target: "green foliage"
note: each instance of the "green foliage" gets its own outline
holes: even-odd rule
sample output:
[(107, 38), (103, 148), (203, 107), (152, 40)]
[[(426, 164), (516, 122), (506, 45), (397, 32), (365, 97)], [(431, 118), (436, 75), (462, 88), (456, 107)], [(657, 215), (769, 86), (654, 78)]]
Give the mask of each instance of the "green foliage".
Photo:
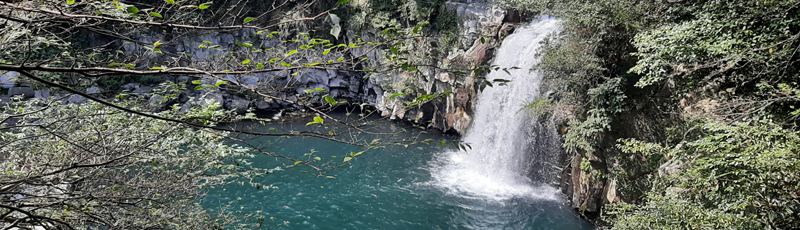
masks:
[[(685, 143), (680, 147), (667, 152), (675, 158), (686, 162), (682, 171), (658, 181), (645, 204), (637, 207), (622, 205), (615, 207), (609, 214), (617, 215), (615, 229), (664, 228), (754, 229), (767, 227), (771, 229), (787, 229), (800, 224), (800, 198), (796, 197), (800, 189), (800, 136), (796, 133), (764, 120), (759, 120), (731, 125), (714, 122), (709, 122), (701, 127), (705, 135), (696, 140)], [(654, 144), (641, 144), (625, 147), (625, 151), (665, 152)]]
[(607, 214), (620, 217), (612, 222), (614, 229), (624, 230), (653, 229), (762, 229), (763, 227), (749, 216), (741, 214), (723, 212), (723, 211), (711, 208), (706, 208), (699, 204), (685, 199), (681, 199), (660, 195), (653, 195), (648, 198), (649, 202), (644, 205), (638, 206), (622, 203), (609, 204)]
[[(104, 228), (139, 229), (152, 227), (178, 229), (211, 229), (233, 223), (225, 217), (225, 213), (211, 214), (194, 202), (203, 197), (203, 189), (228, 183), (229, 178), (271, 172), (265, 169), (239, 167), (238, 165), (249, 165), (247, 159), (252, 156), (247, 149), (220, 141), (227, 133), (189, 128), (179, 124), (123, 113), (95, 103), (69, 104), (53, 101), (32, 101), (11, 103), (0, 117), (3, 121), (13, 116), (20, 120), (13, 127), (3, 122), (0, 153), (4, 158), (0, 165), (0, 184), (4, 187), (0, 195), (18, 197), (13, 200), (4, 200), (2, 204), (20, 208), (36, 216), (3, 208), (5, 217), (14, 219), (25, 218), (30, 221), (19, 221), (20, 227), (29, 227), (29, 223), (66, 229), (65, 223), (76, 229)], [(167, 111), (158, 115), (173, 118), (178, 114)], [(128, 104), (129, 108), (140, 109), (136, 104)], [(102, 220), (117, 220), (112, 222)]]
[(554, 106), (554, 105), (553, 101), (548, 98), (544, 97), (540, 97), (526, 104), (522, 109), (528, 111), (532, 112), (536, 115), (543, 115), (551, 111)]
[(588, 117), (583, 121), (579, 121), (577, 120), (569, 122), (570, 130), (566, 134), (564, 138), (565, 142), (563, 145), (568, 152), (576, 152), (580, 150), (589, 152), (594, 151), (597, 144), (602, 137), (603, 133), (611, 128), (611, 118), (606, 115), (607, 111), (599, 108), (588, 111)]

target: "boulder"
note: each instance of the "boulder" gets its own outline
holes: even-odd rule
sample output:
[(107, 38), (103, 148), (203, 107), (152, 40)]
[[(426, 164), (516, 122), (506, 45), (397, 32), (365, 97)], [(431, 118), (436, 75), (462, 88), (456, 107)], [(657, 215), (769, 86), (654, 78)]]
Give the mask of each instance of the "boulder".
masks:
[(80, 95), (71, 95), (67, 100), (68, 103), (82, 103), (86, 101), (86, 98)]
[(48, 90), (38, 90), (34, 91), (34, 97), (38, 99), (44, 100), (50, 97), (50, 91)]
[(152, 95), (148, 101), (148, 103), (152, 106), (159, 106), (167, 102), (168, 100), (167, 98), (160, 96), (156, 95)]
[(277, 103), (273, 102), (261, 101), (257, 101), (259, 102), (255, 102), (255, 107), (260, 110), (275, 110), (280, 109), (281, 106)]
[(103, 92), (103, 90), (96, 86), (93, 86), (89, 88), (86, 90), (87, 95), (88, 94), (98, 94)]
[(10, 71), (0, 76), (0, 86), (4, 89), (9, 89), (15, 86), (17, 83), (19, 79), (20, 74), (14, 71)]
[(34, 91), (32, 88), (28, 87), (11, 87), (13, 88), (9, 89), (8, 96), (11, 96), (22, 95), (26, 98), (30, 98), (34, 97)]
[(243, 99), (232, 99), (234, 100), (230, 100), (226, 101), (225, 105), (225, 109), (235, 111), (236, 113), (241, 115), (246, 113), (249, 107), (250, 101)]
[(209, 93), (202, 97), (202, 99), (200, 102), (201, 105), (209, 105), (217, 103), (218, 104), (223, 105), (225, 101), (224, 100), (223, 95), (218, 93)]

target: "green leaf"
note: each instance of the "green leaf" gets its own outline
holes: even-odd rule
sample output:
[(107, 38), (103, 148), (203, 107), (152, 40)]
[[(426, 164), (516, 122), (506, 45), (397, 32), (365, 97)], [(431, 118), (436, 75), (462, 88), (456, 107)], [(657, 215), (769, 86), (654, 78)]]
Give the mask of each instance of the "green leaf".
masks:
[(257, 19), (252, 17), (248, 17), (243, 20), (243, 24), (256, 20)]
[(154, 48), (155, 48), (163, 44), (165, 44), (159, 41), (157, 41), (153, 44)]
[(395, 43), (390, 49), (391, 52), (395, 55), (399, 54), (398, 53), (397, 45), (401, 44), (398, 42), (399, 43)]
[(199, 80), (195, 80), (190, 83), (195, 84), (197, 84), (198, 85), (203, 83)]
[(315, 124), (319, 124), (316, 122), (310, 122), (305, 125), (307, 126)]
[(152, 67), (151, 70), (163, 70), (163, 68), (161, 67)]
[(314, 160), (319, 161), (323, 160), (320, 158), (322, 157), (314, 157)]
[(111, 63), (107, 66), (111, 67), (116, 66), (120, 66), (123, 64), (119, 63)]
[(226, 81), (218, 81), (215, 85), (215, 87), (219, 87), (219, 86), (230, 82)]
[(75, 3), (75, 0), (67, 0), (67, 4), (69, 4), (70, 5)]
[(344, 59), (344, 57), (341, 57), (337, 59), (338, 62), (342, 62)]
[(325, 55), (327, 55), (331, 50), (332, 49), (327, 49), (325, 50), (324, 50), (322, 54)]
[(348, 2), (351, 0), (339, 0), (336, 4), (337, 6)]
[(257, 62), (257, 68), (258, 70), (262, 70), (265, 66), (263, 63), (259, 62), (258, 64)]
[(313, 118), (314, 122), (321, 124), (325, 123), (323, 122), (325, 121), (321, 118), (319, 117), (315, 117)]
[(298, 52), (297, 50), (293, 50), (289, 51), (286, 55), (285, 53), (285, 57), (288, 57)]
[(139, 9), (133, 6), (128, 6), (130, 7), (127, 7), (126, 11), (129, 13), (134, 13), (134, 14), (140, 11), (139, 10)]
[(247, 59), (241, 62), (243, 64), (247, 64), (251, 62), (251, 60), (249, 59)]
[(135, 67), (135, 65), (131, 64), (127, 64), (124, 66), (130, 69), (134, 69)]
[(344, 163), (348, 162), (352, 160), (352, 157), (345, 157), (343, 161), (343, 163)]
[(336, 102), (333, 98), (329, 96), (325, 96), (324, 98), (326, 102), (330, 104), (331, 105), (335, 105), (336, 103)]
[(164, 18), (163, 17), (160, 13), (154, 12), (150, 12), (150, 15), (160, 18)]
[(430, 23), (426, 21), (421, 23), (420, 23), (415, 26), (412, 32), (414, 34), (420, 33), (419, 32), (422, 26), (427, 25), (425, 24), (429, 24)]
[(293, 164), (296, 165), (297, 165), (303, 162), (301, 161), (297, 161)]
[(209, 8), (212, 4), (213, 6), (213, 2), (207, 2), (205, 3), (204, 3), (198, 6), (199, 9), (204, 9)]
[(387, 99), (385, 100), (388, 101), (394, 98), (395, 97), (400, 96), (404, 96), (408, 94), (401, 93), (397, 93), (392, 95)]
[(172, 4), (176, 4), (175, 0), (165, 0), (167, 3)]

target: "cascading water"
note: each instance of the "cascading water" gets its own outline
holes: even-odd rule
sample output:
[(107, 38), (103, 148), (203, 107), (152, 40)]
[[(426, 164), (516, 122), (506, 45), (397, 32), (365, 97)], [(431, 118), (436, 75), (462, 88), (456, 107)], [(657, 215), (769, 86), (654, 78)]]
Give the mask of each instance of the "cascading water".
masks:
[[(493, 64), (503, 68), (509, 68), (510, 74), (503, 71), (495, 71), (487, 75), (487, 80), (500, 79), (512, 80), (505, 86), (486, 87), (479, 96), (472, 126), (462, 140), (473, 147), (467, 151), (442, 152), (431, 164), (432, 184), (460, 197), (502, 200), (513, 198), (528, 198), (554, 200), (558, 198), (556, 189), (546, 185), (535, 185), (528, 173), (533, 171), (529, 160), (538, 160), (527, 156), (532, 139), (538, 138), (529, 136), (531, 117), (521, 110), (525, 103), (538, 96), (541, 76), (529, 70), (539, 62), (535, 55), (541, 41), (549, 34), (558, 30), (558, 21), (551, 17), (544, 16), (538, 20), (520, 28), (503, 40)], [(511, 70), (511, 66), (520, 68)]]

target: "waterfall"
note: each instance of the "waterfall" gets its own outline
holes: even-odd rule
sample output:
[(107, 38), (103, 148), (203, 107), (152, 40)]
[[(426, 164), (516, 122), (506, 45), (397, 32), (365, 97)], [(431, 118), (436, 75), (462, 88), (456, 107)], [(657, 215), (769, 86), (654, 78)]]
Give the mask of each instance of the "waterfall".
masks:
[[(464, 197), (486, 198), (502, 200), (517, 197), (530, 197), (536, 199), (558, 199), (558, 192), (555, 188), (531, 180), (530, 173), (542, 172), (541, 168), (533, 169), (532, 165), (543, 167), (541, 162), (534, 162), (542, 159), (528, 156), (530, 152), (543, 152), (532, 149), (538, 148), (553, 148), (545, 146), (528, 146), (542, 142), (542, 138), (534, 136), (544, 129), (532, 127), (535, 119), (520, 110), (525, 104), (539, 95), (541, 76), (530, 69), (539, 62), (535, 55), (541, 41), (549, 34), (558, 30), (558, 21), (551, 17), (544, 16), (530, 24), (519, 28), (512, 34), (506, 37), (499, 48), (493, 64), (503, 68), (509, 68), (510, 74), (503, 71), (494, 71), (487, 75), (487, 79), (506, 79), (512, 81), (504, 86), (486, 87), (479, 95), (472, 125), (463, 138), (463, 142), (469, 143), (473, 148), (466, 151), (453, 151), (440, 153), (430, 166), (432, 185), (444, 189), (449, 193)], [(520, 68), (511, 70), (511, 66)], [(544, 151), (558, 151), (545, 149)]]

